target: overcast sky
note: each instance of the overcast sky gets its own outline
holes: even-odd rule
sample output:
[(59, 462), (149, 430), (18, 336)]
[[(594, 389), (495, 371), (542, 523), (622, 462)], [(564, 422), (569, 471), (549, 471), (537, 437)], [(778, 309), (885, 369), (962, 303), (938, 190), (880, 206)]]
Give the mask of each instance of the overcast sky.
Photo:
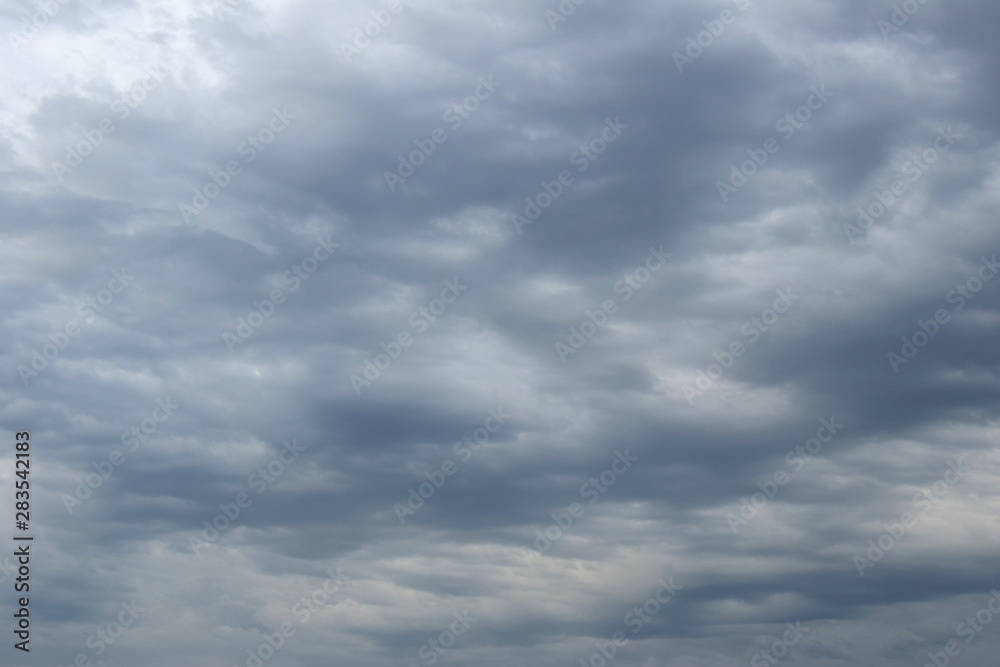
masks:
[(135, 667), (513, 666), (896, 666), (993, 664), (997, 651), (1000, 437), (1000, 273), (997, 4), (986, 0), (618, 1), (9, 0), (0, 5), (0, 255), (3, 265), (0, 396), (4, 451), (0, 508), (14, 535), (14, 433), (31, 432), (31, 654), (13, 649), (14, 558), (2, 558), (3, 665)]

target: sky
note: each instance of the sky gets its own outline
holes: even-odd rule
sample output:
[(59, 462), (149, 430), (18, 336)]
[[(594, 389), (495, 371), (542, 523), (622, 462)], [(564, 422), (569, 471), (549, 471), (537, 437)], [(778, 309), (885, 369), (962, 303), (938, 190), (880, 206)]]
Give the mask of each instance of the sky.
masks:
[[(1000, 274), (997, 4), (985, 1), (553, 0), (269, 0), (8, 0), (0, 6), (0, 246), (3, 320), (0, 329), (0, 514), (10, 523), (0, 563), (3, 665), (87, 667), (554, 666), (691, 667), (784, 665), (897, 667), (993, 664), (997, 651), (1000, 437)], [(16, 441), (30, 433), (30, 527), (16, 529)], [(30, 541), (30, 592), (17, 592), (17, 546)], [(16, 647), (19, 609), (30, 613), (28, 653)]]

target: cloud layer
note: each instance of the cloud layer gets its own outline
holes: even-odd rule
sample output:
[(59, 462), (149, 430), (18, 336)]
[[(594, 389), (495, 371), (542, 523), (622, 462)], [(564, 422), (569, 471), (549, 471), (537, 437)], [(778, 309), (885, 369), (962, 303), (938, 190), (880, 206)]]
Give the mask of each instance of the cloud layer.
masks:
[[(596, 665), (924, 665), (936, 655), (981, 665), (996, 655), (998, 508), (1000, 266), (996, 214), (1000, 191), (994, 3), (658, 2), (249, 2), (22, 0), (5, 8), (0, 132), (4, 257), (2, 423), (7, 441), (27, 429), (34, 444), (33, 654), (2, 649), (22, 664), (191, 665)], [(4, 489), (14, 488), (13, 466), (0, 469)], [(11, 619), (13, 592), (0, 599)]]

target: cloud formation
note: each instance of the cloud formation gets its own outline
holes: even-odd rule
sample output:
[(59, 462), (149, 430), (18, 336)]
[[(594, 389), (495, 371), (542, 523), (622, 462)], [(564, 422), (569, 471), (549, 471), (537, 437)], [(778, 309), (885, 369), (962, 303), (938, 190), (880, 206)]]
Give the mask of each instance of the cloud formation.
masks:
[[(5, 54), (0, 101), (4, 282), (0, 394), (5, 437), (32, 432), (36, 585), (30, 665), (177, 665), (603, 665), (921, 665), (943, 659), (984, 665), (997, 653), (995, 552), (1000, 542), (996, 324), (1000, 323), (996, 219), (1000, 178), (995, 4), (906, 1), (532, 2), (165, 0), (17, 0), (1, 12)], [(7, 618), (14, 612), (11, 561), (0, 561)], [(15, 482), (13, 465), (0, 469), (4, 489)], [(12, 518), (15, 498), (5, 489), (1, 505)]]

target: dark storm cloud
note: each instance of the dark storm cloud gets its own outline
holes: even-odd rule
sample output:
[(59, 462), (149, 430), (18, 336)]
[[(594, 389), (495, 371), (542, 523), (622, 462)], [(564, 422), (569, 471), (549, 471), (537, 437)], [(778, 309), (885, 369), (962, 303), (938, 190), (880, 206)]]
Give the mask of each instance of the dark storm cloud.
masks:
[[(567, 2), (468, 5), (352, 2), (333, 8), (310, 2), (64, 4), (26, 44), (10, 45), (3, 113), (5, 255), (3, 420), (10, 433), (29, 427), (36, 442), (40, 568), (38, 656), (48, 664), (69, 664), (80, 654), (112, 664), (246, 664), (286, 622), (293, 627), (273, 659), (290, 665), (355, 664), (579, 664), (621, 630), (630, 639), (614, 656), (622, 665), (770, 664), (763, 651), (790, 663), (920, 665), (949, 642), (962, 618), (984, 606), (994, 584), (989, 557), (996, 538), (996, 311), (996, 102), (991, 83), (997, 62), (988, 4), (817, 2), (630, 3)], [(86, 640), (134, 599), (147, 611), (99, 657)], [(3, 17), (10, 33), (43, 6), (24, 2)], [(447, 649), (440, 644), (463, 612), (477, 618)], [(648, 602), (669, 578), (681, 586), (667, 604)], [(510, 416), (477, 448), (491, 411)], [(985, 631), (962, 659), (996, 650)], [(796, 642), (778, 646), (788, 623), (809, 628)], [(322, 587), (338, 567), (351, 578), (334, 592)], [(112, 292), (113, 270), (135, 277)], [(179, 406), (161, 421), (157, 400)], [(955, 464), (964, 474), (942, 487)]]

